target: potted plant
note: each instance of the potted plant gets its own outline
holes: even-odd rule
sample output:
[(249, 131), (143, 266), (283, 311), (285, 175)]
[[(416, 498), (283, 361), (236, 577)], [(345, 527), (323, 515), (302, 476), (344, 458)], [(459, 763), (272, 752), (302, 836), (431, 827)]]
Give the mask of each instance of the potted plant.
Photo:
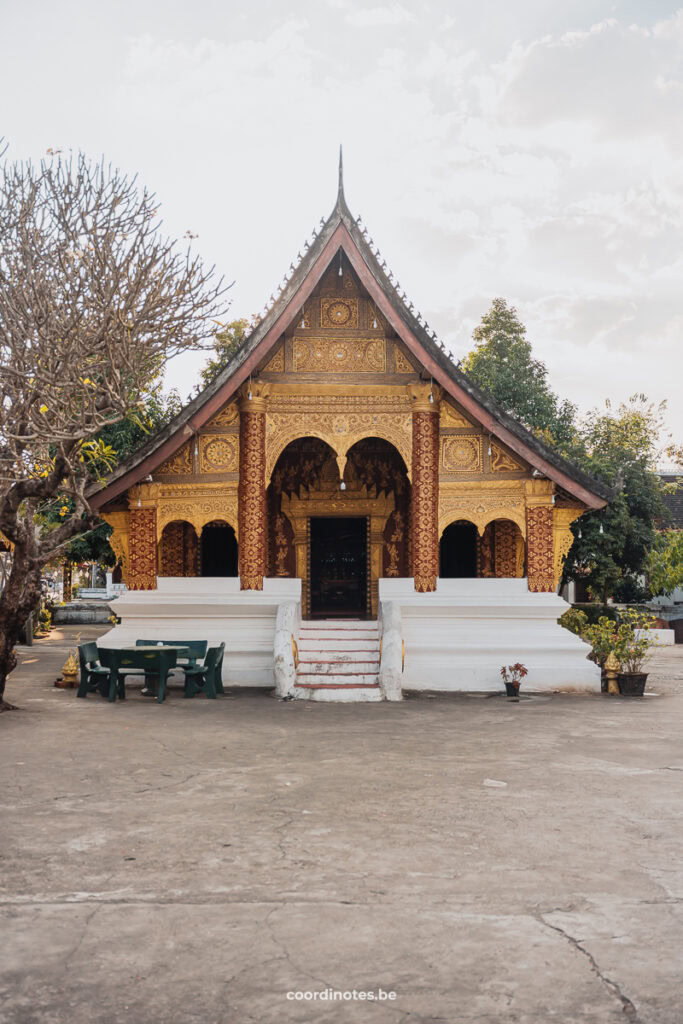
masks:
[(601, 688), (604, 693), (607, 689), (607, 681), (605, 673), (605, 663), (610, 653), (615, 650), (616, 643), (617, 623), (612, 619), (606, 616), (601, 616), (596, 623), (585, 627), (581, 637), (591, 645), (592, 651), (588, 657), (601, 668)]
[(528, 673), (528, 669), (520, 662), (507, 666), (502, 666), (500, 672), (505, 685), (507, 696), (518, 699), (521, 681)]
[(656, 641), (648, 634), (655, 624), (655, 618), (648, 614), (630, 608), (624, 615), (616, 630), (614, 653), (622, 668), (617, 677), (620, 694), (630, 696), (643, 696), (648, 673), (641, 671), (652, 647), (656, 646)]

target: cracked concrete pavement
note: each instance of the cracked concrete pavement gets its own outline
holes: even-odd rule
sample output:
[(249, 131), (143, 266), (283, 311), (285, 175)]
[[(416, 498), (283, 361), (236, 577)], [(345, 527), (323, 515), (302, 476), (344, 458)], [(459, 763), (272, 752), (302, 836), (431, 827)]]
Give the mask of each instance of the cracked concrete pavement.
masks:
[[(683, 1020), (681, 806), (683, 786), (683, 649), (660, 649), (653, 660), (646, 699), (548, 695), (513, 704), (502, 698), (421, 696), (396, 705), (337, 705), (277, 701), (259, 692), (232, 692), (216, 701), (183, 701), (175, 689), (162, 707), (133, 692), (125, 704), (110, 705), (94, 695), (83, 701), (51, 686), (77, 632), (94, 639), (99, 627), (67, 627), (23, 652), (7, 694), (22, 710), (0, 716), (2, 778), (0, 1020), (4, 1024), (185, 1024), (416, 1022), (567, 1024), (679, 1024)], [(371, 990), (396, 991), (394, 1002), (302, 1002), (286, 998), (289, 991)]]

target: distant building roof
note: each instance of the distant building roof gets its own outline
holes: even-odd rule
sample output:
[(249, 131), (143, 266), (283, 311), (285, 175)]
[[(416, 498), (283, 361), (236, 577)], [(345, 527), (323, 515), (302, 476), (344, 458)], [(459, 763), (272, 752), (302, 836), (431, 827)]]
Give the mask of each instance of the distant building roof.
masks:
[(663, 482), (670, 483), (678, 482), (678, 488), (675, 493), (667, 494), (663, 495), (663, 500), (667, 508), (669, 515), (668, 519), (661, 524), (663, 529), (676, 529), (683, 530), (683, 471), (668, 473), (660, 472), (660, 476)]

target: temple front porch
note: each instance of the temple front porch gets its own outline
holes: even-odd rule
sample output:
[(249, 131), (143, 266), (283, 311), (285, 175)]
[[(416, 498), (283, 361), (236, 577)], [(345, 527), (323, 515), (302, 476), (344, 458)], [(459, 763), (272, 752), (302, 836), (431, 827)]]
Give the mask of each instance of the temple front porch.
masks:
[[(340, 686), (339, 673), (347, 674), (339, 660), (357, 660), (361, 655), (341, 659), (333, 652), (341, 646), (321, 636), (315, 671), (319, 693), (300, 686), (307, 671), (299, 664), (302, 620), (301, 579), (265, 578), (262, 590), (240, 590), (240, 578), (157, 578), (157, 589), (127, 592), (115, 602), (115, 611), (122, 621), (99, 642), (104, 646), (132, 644), (141, 637), (168, 640), (207, 639), (210, 644), (226, 642), (223, 682), (231, 686), (274, 687), (276, 695), (344, 700), (400, 700), (404, 690), (493, 692), (501, 690), (500, 667), (520, 661), (530, 670), (523, 687), (528, 691), (578, 690), (599, 692), (600, 672), (587, 658), (588, 646), (556, 623), (568, 606), (556, 593), (530, 593), (526, 579), (438, 579), (436, 591), (416, 594), (412, 578), (379, 579), (379, 618), (357, 622), (358, 628), (375, 629), (380, 651), (361, 658), (362, 687)], [(326, 685), (324, 672), (329, 671), (330, 685)], [(379, 656), (379, 670), (372, 664)], [(345, 669), (353, 675), (352, 664)]]

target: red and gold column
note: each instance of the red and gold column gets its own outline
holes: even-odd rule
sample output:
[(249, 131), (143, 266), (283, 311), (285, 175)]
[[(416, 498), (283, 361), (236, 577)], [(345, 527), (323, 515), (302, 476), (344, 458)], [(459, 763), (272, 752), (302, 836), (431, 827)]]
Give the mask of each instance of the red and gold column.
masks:
[(553, 513), (552, 495), (553, 483), (549, 480), (526, 481), (527, 560), (527, 573), (529, 592), (554, 592), (556, 588), (554, 564)]
[(127, 587), (132, 590), (152, 590), (157, 588), (157, 544), (156, 507), (131, 507), (129, 514), (129, 560), (127, 578)]
[(412, 561), (415, 590), (419, 592), (435, 591), (439, 567), (438, 524), (439, 395), (438, 389), (429, 384), (411, 387), (412, 411), (412, 501), (411, 505)]
[(239, 564), (240, 588), (244, 590), (263, 590), (263, 576), (266, 572), (266, 512), (265, 489), (265, 435), (266, 401), (269, 385), (254, 381), (242, 387), (240, 406), (240, 448), (238, 500), (239, 536)]

